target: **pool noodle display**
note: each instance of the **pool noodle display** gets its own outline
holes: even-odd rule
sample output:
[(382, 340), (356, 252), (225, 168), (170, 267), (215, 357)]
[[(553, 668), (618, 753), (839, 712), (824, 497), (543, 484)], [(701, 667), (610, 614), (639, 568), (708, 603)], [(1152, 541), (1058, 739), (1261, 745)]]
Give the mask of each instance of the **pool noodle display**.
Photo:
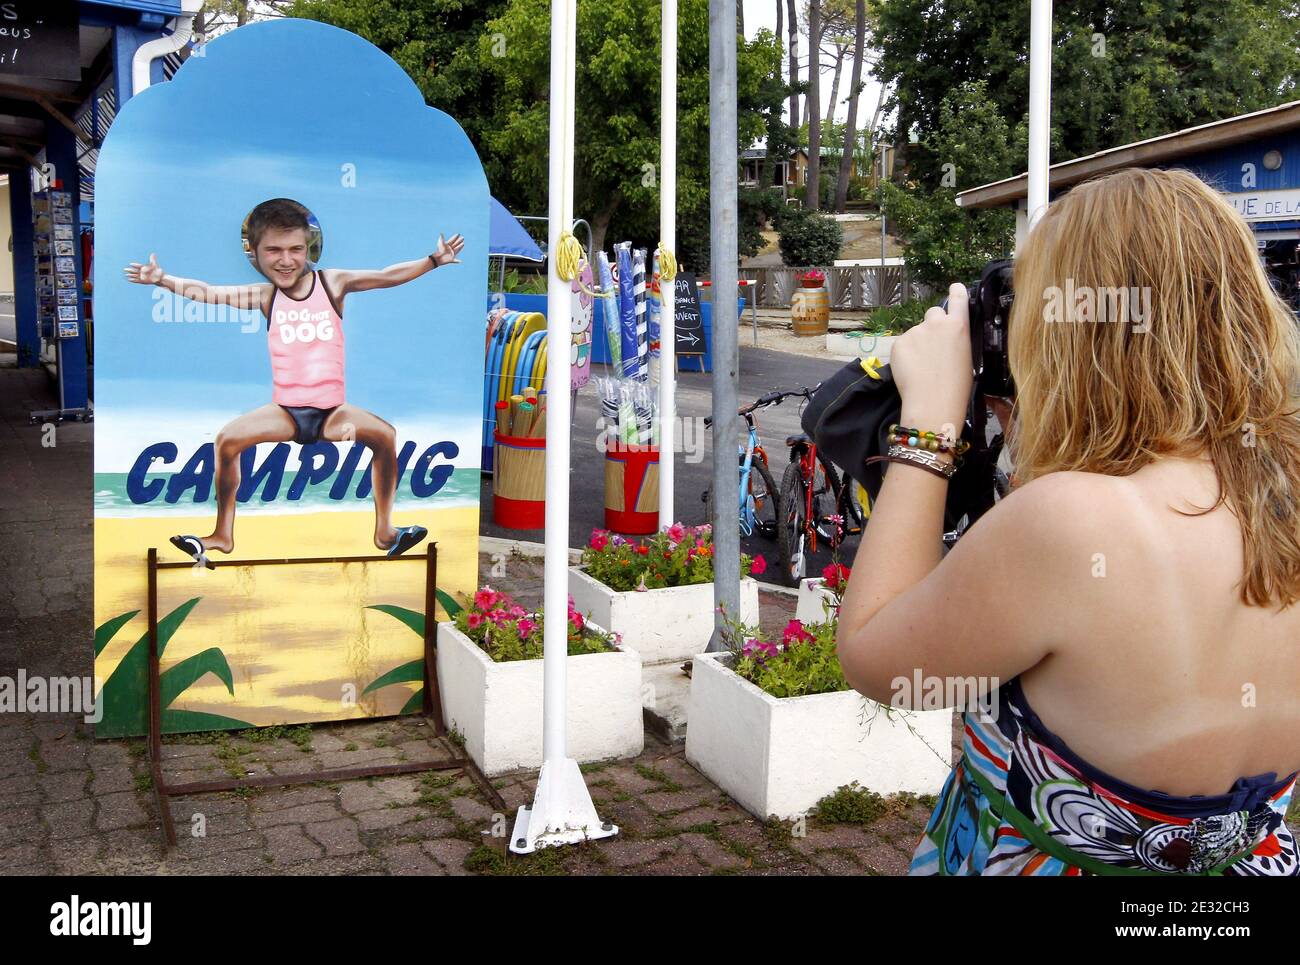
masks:
[(601, 251), (597, 255), (597, 265), (601, 295), (598, 300), (599, 308), (605, 323), (605, 329), (609, 350), (610, 364), (617, 373), (621, 367), (621, 328), (616, 291), (611, 264), (605, 252)]
[(636, 309), (633, 285), (633, 275), (631, 242), (617, 244), (615, 250), (618, 275), (617, 282), (620, 330), (621, 360), (620, 374), (626, 377), (635, 377), (637, 369)]
[(637, 363), (634, 377), (643, 383), (648, 377), (648, 335), (646, 309), (646, 288), (645, 279), (646, 253), (644, 249), (638, 249), (633, 252), (633, 277), (634, 320), (637, 350)]
[(544, 314), (509, 311), (495, 312), (495, 326), (489, 321), (484, 376), (484, 424), (482, 442), (482, 467), (484, 471), (492, 471), (495, 452), (493, 434), (499, 428), (505, 433), (509, 428), (510, 405), (505, 408), (507, 415), (499, 419), (498, 403), (504, 401), (508, 404), (512, 396), (523, 395), (523, 389), (542, 384), (546, 367), (546, 322)]

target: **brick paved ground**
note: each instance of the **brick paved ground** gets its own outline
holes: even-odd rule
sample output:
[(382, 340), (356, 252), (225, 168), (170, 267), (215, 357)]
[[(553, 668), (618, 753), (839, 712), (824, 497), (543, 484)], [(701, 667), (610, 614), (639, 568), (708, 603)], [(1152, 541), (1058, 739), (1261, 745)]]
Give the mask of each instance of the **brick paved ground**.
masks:
[[(683, 748), (648, 735), (644, 753), (634, 760), (584, 768), (598, 811), (621, 827), (618, 838), (519, 858), (503, 858), (504, 836), (484, 837), (484, 831), (507, 831), (515, 808), (533, 797), (535, 774), (525, 773), (494, 782), (513, 812), (495, 815), (481, 792), (468, 778), (449, 772), (176, 799), (173, 808), (180, 845), (164, 855), (143, 741), (96, 741), (77, 716), (0, 714), (0, 874), (385, 874), (548, 873), (725, 874), (901, 874), (928, 815), (926, 803), (906, 800), (878, 802), (867, 823), (764, 824), (744, 812), (684, 760)], [(0, 635), (0, 672), (62, 676), (91, 674), (91, 426), (72, 424), (58, 427), (53, 448), (43, 447), (41, 429), (27, 425), (27, 411), (51, 402), (43, 373), (0, 368)], [(427, 759), (442, 755), (425, 724), (411, 718), (170, 740), (165, 747), (164, 773), (174, 782)], [(493, 581), (527, 603), (541, 602), (539, 564), (514, 558), (506, 579)], [(763, 624), (781, 627), (794, 609), (791, 597), (763, 593)]]

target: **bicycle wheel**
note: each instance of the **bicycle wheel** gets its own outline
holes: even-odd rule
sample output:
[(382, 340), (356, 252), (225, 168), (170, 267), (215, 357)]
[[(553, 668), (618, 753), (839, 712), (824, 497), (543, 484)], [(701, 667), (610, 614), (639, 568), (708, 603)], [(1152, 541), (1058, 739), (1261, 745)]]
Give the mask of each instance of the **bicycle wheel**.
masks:
[(776, 539), (780, 518), (780, 495), (765, 459), (755, 457), (750, 478), (750, 489), (751, 507), (756, 520), (755, 531), (770, 539)]
[(807, 573), (806, 552), (805, 488), (799, 461), (796, 457), (786, 468), (783, 475), (778, 502), (780, 513), (778, 529), (778, 546), (783, 582), (796, 588)]
[[(825, 540), (833, 547), (838, 546), (845, 534), (849, 521), (842, 511), (842, 488), (839, 475), (833, 464), (822, 458), (819, 452), (814, 480), (813, 501), (814, 521), (818, 537)], [(841, 516), (841, 523), (832, 522), (831, 516)]]

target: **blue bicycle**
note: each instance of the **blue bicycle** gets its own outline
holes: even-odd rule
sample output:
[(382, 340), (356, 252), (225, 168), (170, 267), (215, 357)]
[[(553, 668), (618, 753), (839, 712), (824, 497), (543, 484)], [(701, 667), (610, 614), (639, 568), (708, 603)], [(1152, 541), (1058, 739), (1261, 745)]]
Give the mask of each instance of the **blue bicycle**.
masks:
[[(789, 393), (770, 392), (737, 413), (745, 419), (748, 428), (746, 440), (738, 449), (739, 475), (739, 497), (738, 516), (740, 533), (745, 538), (757, 533), (769, 538), (776, 538), (779, 518), (778, 490), (768, 465), (768, 457), (760, 442), (754, 415), (757, 410), (780, 404)], [(707, 489), (703, 493), (706, 521), (713, 518), (711, 490)], [(712, 417), (705, 417), (705, 428), (712, 428)]]

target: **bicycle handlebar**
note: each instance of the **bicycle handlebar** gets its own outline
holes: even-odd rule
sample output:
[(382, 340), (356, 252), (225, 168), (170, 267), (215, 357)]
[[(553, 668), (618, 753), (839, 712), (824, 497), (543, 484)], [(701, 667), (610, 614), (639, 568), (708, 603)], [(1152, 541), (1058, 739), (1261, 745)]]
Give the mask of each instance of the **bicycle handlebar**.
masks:
[[(822, 383), (818, 383), (816, 387), (810, 388), (801, 385), (798, 390), (768, 392), (749, 405), (743, 407), (738, 410), (738, 416), (748, 416), (757, 410), (780, 404), (787, 398), (798, 396), (807, 399), (820, 388)], [(706, 428), (711, 428), (713, 421), (711, 416), (705, 418), (704, 424)]]

